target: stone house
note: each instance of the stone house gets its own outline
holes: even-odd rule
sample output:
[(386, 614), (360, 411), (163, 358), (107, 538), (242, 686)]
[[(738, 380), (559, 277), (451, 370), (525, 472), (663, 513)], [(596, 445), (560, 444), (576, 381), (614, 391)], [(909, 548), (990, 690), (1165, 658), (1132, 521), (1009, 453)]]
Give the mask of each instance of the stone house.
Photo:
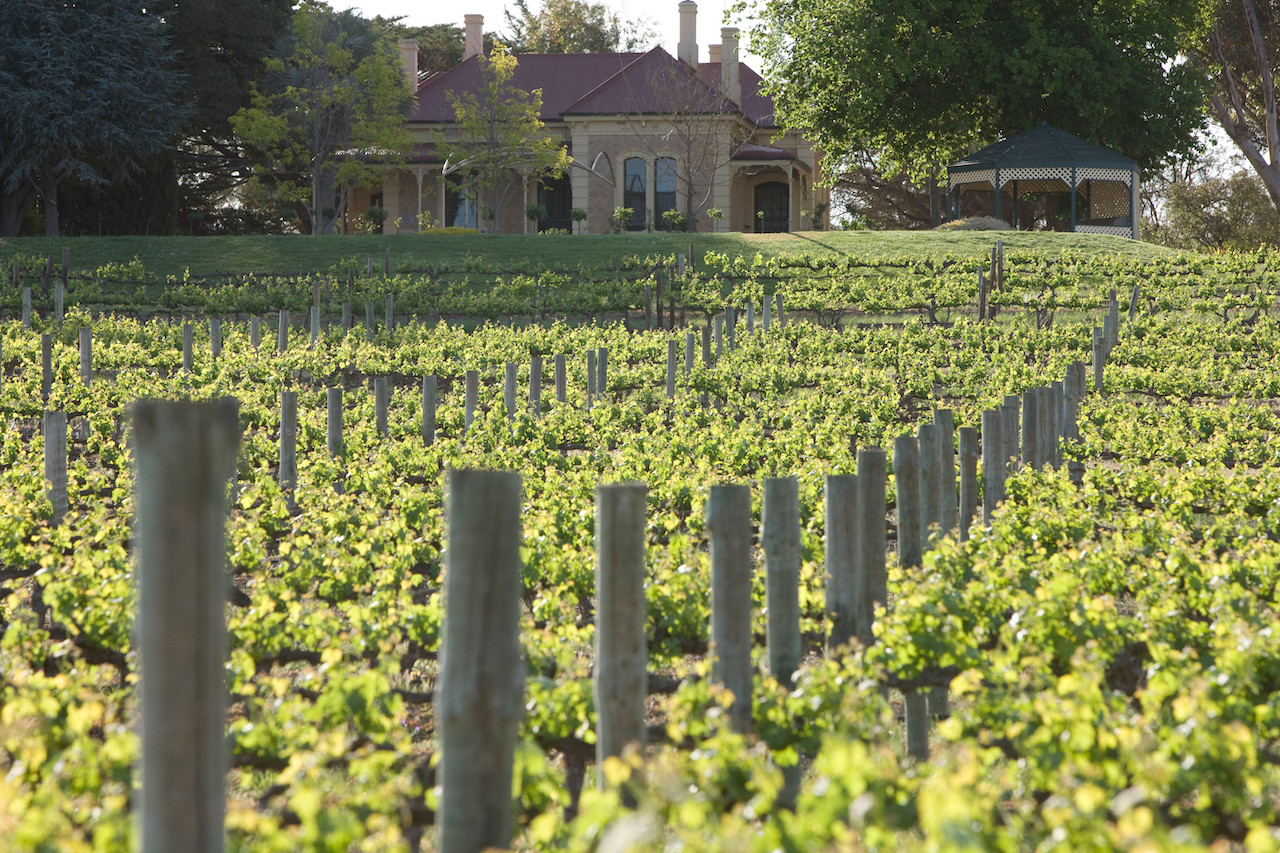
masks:
[[(829, 191), (814, 184), (821, 154), (806, 140), (790, 130), (779, 135), (771, 99), (760, 92), (761, 76), (738, 59), (738, 29), (722, 28), (720, 44), (710, 46), (708, 60), (700, 62), (696, 34), (696, 2), (680, 2), (680, 40), (676, 58), (658, 46), (645, 53), (583, 54), (520, 54), (512, 84), (524, 90), (541, 89), (544, 130), (564, 143), (573, 162), (562, 178), (531, 176), (505, 194), (508, 201), (496, 216), (500, 233), (530, 233), (554, 228), (599, 233), (610, 230), (610, 218), (620, 206), (633, 210), (627, 230), (664, 229), (670, 226), (662, 214), (670, 209), (693, 217), (697, 230), (763, 232), (807, 230), (828, 225)], [(399, 217), (401, 231), (415, 231), (422, 212), (435, 224), (487, 227), (468, 188), (466, 170), (444, 161), (432, 140), (455, 122), (448, 94), (479, 86), (483, 17), (465, 15), (465, 59), (452, 68), (418, 81), (416, 41), (401, 43), (407, 79), (417, 82), (416, 97), (405, 119), (416, 145), (406, 164), (393, 170), (381, 186), (357, 195), (351, 210), (381, 207), (387, 211), (386, 232)], [(537, 203), (547, 215), (535, 222), (526, 218), (526, 208)], [(574, 223), (573, 210), (585, 211), (585, 222)]]

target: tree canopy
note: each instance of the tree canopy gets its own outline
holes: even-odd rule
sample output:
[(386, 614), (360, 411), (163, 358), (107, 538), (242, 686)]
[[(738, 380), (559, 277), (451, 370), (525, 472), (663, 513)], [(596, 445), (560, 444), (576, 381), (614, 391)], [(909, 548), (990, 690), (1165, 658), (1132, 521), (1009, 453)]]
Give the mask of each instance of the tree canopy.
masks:
[(135, 171), (141, 159), (169, 147), (183, 114), (176, 100), (182, 80), (174, 66), (166, 22), (127, 0), (64, 1), (57, 0), (9, 0), (0, 21), (0, 176), (0, 235), (15, 235), (24, 217), (39, 198), (46, 236), (60, 233), (58, 194), (62, 182), (72, 176), (96, 184)]
[(254, 87), (251, 105), (238, 111), (231, 120), (238, 136), (261, 152), (260, 172), (282, 197), (296, 203), (302, 230), (317, 234), (333, 233), (355, 186), (373, 184), (382, 174), (382, 166), (401, 162), (412, 141), (404, 127), (404, 110), (412, 97), (390, 29), (380, 27), (349, 10), (337, 12), (322, 2), (304, 2), (294, 14), (291, 32), (268, 63), (269, 76), (262, 87)]
[(764, 58), (764, 76), (781, 124), (804, 132), (831, 155), (824, 166), (829, 179), (839, 174), (843, 152), (876, 149), (886, 173), (904, 172), (920, 180), (967, 152), (1045, 121), (1117, 151), (1150, 168), (1194, 149), (1196, 129), (1203, 126), (1203, 74), (1180, 57), (1180, 46), (1198, 22), (1199, 0), (1171, 0), (1160, 4), (1137, 0), (1104, 0), (1086, 5), (1070, 0), (1025, 3), (1014, 0), (974, 0), (965, 4), (934, 0), (760, 0), (752, 49)]
[(495, 231), (498, 212), (511, 194), (528, 177), (547, 174), (561, 176), (569, 161), (565, 147), (546, 134), (540, 117), (541, 95), (539, 89), (527, 93), (510, 83), (517, 64), (517, 58), (499, 44), (490, 55), (479, 55), (482, 83), (476, 91), (450, 95), (457, 120), (457, 131), (438, 137), (437, 144), (449, 162), (464, 175), (482, 205), (491, 230)]
[(627, 21), (603, 4), (584, 0), (545, 0), (538, 12), (531, 12), (527, 0), (515, 0), (506, 12), (508, 32), (503, 40), (512, 53), (606, 53), (634, 50), (647, 47), (654, 38), (652, 29), (646, 22)]

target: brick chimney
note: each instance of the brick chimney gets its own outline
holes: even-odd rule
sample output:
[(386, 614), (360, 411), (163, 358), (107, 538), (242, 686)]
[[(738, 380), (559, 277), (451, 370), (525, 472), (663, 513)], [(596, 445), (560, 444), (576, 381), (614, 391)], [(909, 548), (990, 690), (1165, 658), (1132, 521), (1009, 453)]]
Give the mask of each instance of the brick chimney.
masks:
[(736, 104), (741, 105), (742, 93), (739, 72), (738, 43), (739, 37), (739, 29), (732, 27), (721, 28), (721, 48), (720, 53), (721, 91), (724, 96)]
[(484, 17), (480, 14), (468, 14), (464, 16), (465, 28), (465, 37), (463, 61), (483, 53), (483, 25)]
[(418, 57), (419, 43), (414, 39), (400, 39), (398, 44), (405, 77), (411, 91), (416, 93), (418, 82)]
[(699, 59), (696, 38), (696, 22), (697, 4), (691, 0), (683, 0), (679, 4), (680, 21), (679, 28), (680, 33), (677, 54), (677, 58), (684, 61), (695, 68), (699, 66)]

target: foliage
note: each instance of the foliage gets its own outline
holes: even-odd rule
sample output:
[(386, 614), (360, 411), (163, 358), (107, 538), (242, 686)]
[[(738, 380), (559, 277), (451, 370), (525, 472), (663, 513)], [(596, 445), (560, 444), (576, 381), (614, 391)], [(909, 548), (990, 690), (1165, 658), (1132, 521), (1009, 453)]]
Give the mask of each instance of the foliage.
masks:
[(559, 177), (569, 165), (567, 149), (546, 133), (539, 117), (541, 106), (541, 91), (524, 92), (511, 83), (518, 59), (499, 44), (491, 54), (479, 56), (481, 82), (476, 91), (449, 94), (457, 119), (456, 130), (438, 136), (437, 144), (444, 156), (466, 170), (466, 178), (482, 201), (491, 232), (495, 233), (498, 213), (527, 177), (547, 175)]
[(621, 206), (618, 206), (609, 217), (610, 228), (612, 233), (617, 234), (623, 233), (633, 217), (635, 212), (633, 208)]
[[(763, 0), (754, 7), (761, 23), (753, 29), (753, 49), (764, 58), (765, 87), (775, 100), (780, 124), (804, 133), (827, 152), (878, 150), (885, 175), (903, 172), (921, 183), (945, 164), (974, 149), (1048, 120), (1068, 131), (1121, 152), (1148, 169), (1191, 147), (1193, 131), (1203, 123), (1201, 78), (1197, 72), (1179, 59), (1181, 37), (1196, 23), (1196, 0), (1157, 4), (1129, 0), (1088, 8), (1073, 2), (961, 4), (928, 2), (906, 6), (884, 0), (830, 3), (817, 0)], [(824, 162), (827, 178), (838, 178), (839, 156)]]
[(267, 65), (271, 73), (266, 84), (253, 90), (252, 105), (237, 112), (231, 121), (239, 137), (262, 153), (257, 171), (272, 182), (282, 198), (297, 204), (304, 232), (330, 234), (345, 210), (353, 188), (379, 180), (385, 165), (400, 162), (411, 142), (402, 122), (409, 96), (397, 50), (387, 31), (378, 32), (371, 23), (350, 10), (337, 13), (321, 2), (304, 2), (294, 14), (292, 32)]
[(39, 198), (46, 236), (60, 233), (58, 194), (63, 182), (73, 177), (94, 185), (135, 171), (143, 159), (166, 148), (185, 113), (176, 100), (183, 80), (175, 69), (166, 22), (127, 0), (106, 0), (90, 4), (9, 0), (0, 21), (0, 151), (0, 236), (14, 236), (25, 214)]
[(603, 4), (584, 0), (547, 0), (537, 12), (530, 11), (527, 0), (516, 0), (505, 12), (509, 32), (503, 40), (512, 53), (612, 53), (638, 50), (647, 47), (655, 38), (649, 22), (624, 19)]
[(1272, 203), (1262, 182), (1254, 172), (1239, 171), (1228, 177), (1209, 177), (1193, 182), (1171, 184), (1166, 192), (1166, 225), (1151, 238), (1178, 248), (1218, 251), (1250, 251), (1262, 246), (1280, 246), (1280, 214)]

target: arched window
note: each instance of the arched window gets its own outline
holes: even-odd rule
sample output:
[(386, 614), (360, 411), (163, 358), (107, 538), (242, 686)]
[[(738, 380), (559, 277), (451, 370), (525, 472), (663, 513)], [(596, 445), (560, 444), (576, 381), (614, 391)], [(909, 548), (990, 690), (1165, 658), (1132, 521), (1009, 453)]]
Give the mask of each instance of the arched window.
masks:
[(645, 161), (637, 156), (624, 160), (623, 206), (632, 209), (633, 214), (627, 226), (628, 230), (643, 230), (646, 222), (646, 192), (647, 170)]
[(657, 158), (655, 166), (655, 227), (665, 230), (670, 228), (669, 223), (662, 219), (662, 215), (668, 210), (675, 210), (677, 206), (677, 195), (676, 190), (677, 182), (676, 159), (667, 157)]

